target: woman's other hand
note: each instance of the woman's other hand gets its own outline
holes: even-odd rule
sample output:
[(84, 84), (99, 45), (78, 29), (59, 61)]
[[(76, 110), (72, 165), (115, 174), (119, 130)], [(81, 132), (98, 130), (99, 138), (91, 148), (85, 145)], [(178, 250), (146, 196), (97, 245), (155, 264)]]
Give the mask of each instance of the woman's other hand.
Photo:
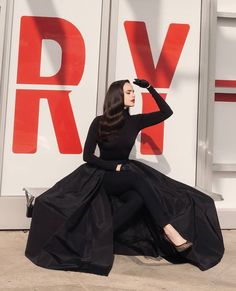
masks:
[(130, 169), (130, 168), (129, 164), (125, 163), (126, 164), (118, 164), (116, 168), (116, 171), (125, 171)]
[(133, 79), (136, 81), (133, 81), (134, 84), (140, 86), (138, 87), (146, 88), (150, 87), (150, 85), (148, 81), (143, 79)]
[(120, 171), (122, 166), (122, 164), (118, 164), (116, 168), (116, 171)]

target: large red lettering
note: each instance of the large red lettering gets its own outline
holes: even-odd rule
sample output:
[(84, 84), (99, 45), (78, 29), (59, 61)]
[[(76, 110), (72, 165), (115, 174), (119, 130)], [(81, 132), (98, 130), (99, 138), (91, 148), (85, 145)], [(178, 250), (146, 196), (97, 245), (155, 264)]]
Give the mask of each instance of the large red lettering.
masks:
[[(141, 153), (144, 154), (153, 154), (158, 155), (162, 154), (162, 147), (164, 140), (164, 122), (161, 122), (161, 123), (157, 125), (151, 126), (143, 130), (142, 129), (141, 138)], [(142, 93), (143, 105), (142, 111), (143, 113), (147, 113), (156, 110), (157, 105), (156, 104), (153, 98), (150, 93)], [(167, 94), (159, 94), (165, 99), (166, 95)], [(159, 137), (156, 140), (155, 137)], [(152, 109), (154, 110), (149, 110)]]
[[(173, 23), (169, 25), (166, 37), (156, 66), (154, 64), (147, 32), (146, 27), (144, 22), (130, 21), (126, 21), (124, 24), (127, 37), (136, 73), (138, 78), (149, 80), (154, 87), (169, 88), (177, 66), (185, 42), (188, 34), (189, 28), (189, 24), (177, 24)], [(140, 150), (142, 154), (161, 154), (163, 151), (163, 143), (164, 127), (162, 122), (149, 128), (143, 129), (141, 135), (141, 148)], [(156, 106), (155, 102), (150, 102), (151, 98), (146, 98), (147, 96), (144, 97), (143, 108), (144, 112), (151, 112), (156, 110)], [(152, 142), (147, 144), (146, 140), (152, 136)]]
[[(60, 85), (77, 85), (80, 81), (82, 77), (85, 63), (85, 51), (84, 40), (78, 29), (72, 24), (64, 19), (52, 17), (33, 17), (23, 16), (21, 20), (19, 51), (17, 82), (19, 84), (37, 84)], [(16, 90), (16, 97), (13, 143), (13, 153), (35, 153), (37, 148), (39, 105), (40, 98), (46, 98), (48, 102), (60, 153), (69, 154), (81, 153), (82, 149), (69, 97), (69, 91), (63, 90)], [(62, 54), (61, 68), (54, 76), (46, 77), (40, 75), (41, 56), (42, 44), (43, 39), (50, 39), (55, 41), (61, 46)]]
[(40, 98), (45, 98), (48, 102), (54, 128), (60, 152), (66, 154), (77, 154), (82, 152), (82, 148), (79, 139), (69, 97), (69, 91), (35, 90), (26, 90), (18, 89), (16, 92), (15, 119), (13, 141), (13, 153), (35, 153), (37, 149), (38, 126)]
[[(79, 83), (84, 71), (85, 59), (85, 47), (83, 37), (77, 28), (71, 23), (61, 18), (49, 17), (34, 17), (22, 16), (21, 21), (19, 51), (18, 66), (17, 83), (24, 84), (28, 84), (75, 85)], [(60, 70), (53, 76), (48, 77), (40, 76), (42, 41), (45, 39), (55, 40), (61, 47), (62, 51), (62, 61)]]

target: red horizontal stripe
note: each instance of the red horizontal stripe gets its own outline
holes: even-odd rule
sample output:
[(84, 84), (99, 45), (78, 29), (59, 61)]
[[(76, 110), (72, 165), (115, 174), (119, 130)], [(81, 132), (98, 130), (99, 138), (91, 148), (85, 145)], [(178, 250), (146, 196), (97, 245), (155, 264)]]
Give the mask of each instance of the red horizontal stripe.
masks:
[(218, 87), (236, 87), (236, 80), (215, 80), (215, 86)]
[(216, 93), (215, 96), (215, 101), (230, 102), (236, 102), (236, 94), (228, 93)]

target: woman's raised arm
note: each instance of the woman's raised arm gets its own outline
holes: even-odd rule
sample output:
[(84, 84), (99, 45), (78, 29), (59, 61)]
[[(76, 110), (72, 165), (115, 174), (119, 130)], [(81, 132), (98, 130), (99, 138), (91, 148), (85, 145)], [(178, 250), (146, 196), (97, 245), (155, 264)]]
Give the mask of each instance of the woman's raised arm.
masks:
[(149, 113), (137, 114), (139, 130), (140, 130), (149, 126), (151, 126), (159, 123), (170, 117), (173, 113), (172, 109), (170, 107), (166, 102), (152, 86), (149, 86), (147, 89), (151, 94), (154, 99), (160, 110), (153, 112)]

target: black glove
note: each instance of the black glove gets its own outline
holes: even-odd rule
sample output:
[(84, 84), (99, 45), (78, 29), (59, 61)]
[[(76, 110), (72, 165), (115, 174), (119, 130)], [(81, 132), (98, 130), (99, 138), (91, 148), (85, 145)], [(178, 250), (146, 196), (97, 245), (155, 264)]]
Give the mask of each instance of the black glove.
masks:
[(130, 165), (127, 163), (126, 164), (122, 164), (122, 167), (121, 165), (120, 171), (125, 171), (130, 169)]
[(143, 88), (146, 88), (150, 86), (149, 82), (143, 79), (133, 79), (136, 81), (133, 81), (134, 84), (139, 86)]

